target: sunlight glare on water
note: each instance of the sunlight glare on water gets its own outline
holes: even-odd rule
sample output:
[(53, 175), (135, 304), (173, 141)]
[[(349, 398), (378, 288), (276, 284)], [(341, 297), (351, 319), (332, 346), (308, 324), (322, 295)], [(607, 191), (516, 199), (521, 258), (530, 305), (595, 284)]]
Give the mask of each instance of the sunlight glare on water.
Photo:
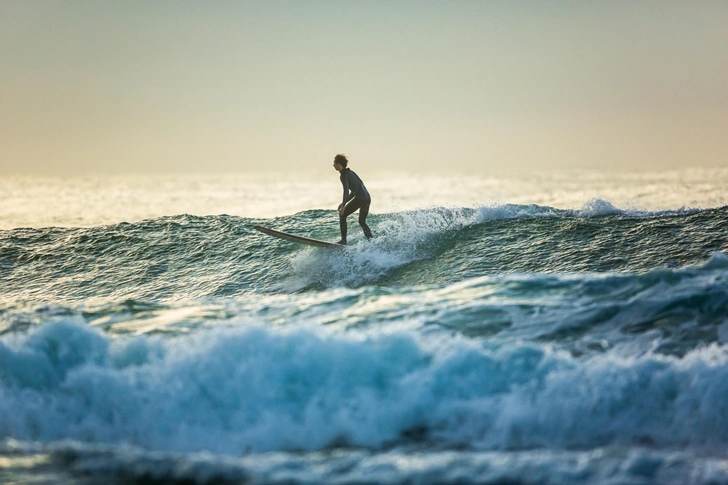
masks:
[[(223, 214), (253, 218), (277, 217), (313, 209), (334, 209), (340, 201), (341, 189), (337, 174), (311, 171), (298, 173), (208, 174), (163, 174), (68, 177), (0, 176), (0, 229), (23, 227), (85, 227), (184, 214), (201, 216)], [(395, 212), (434, 207), (474, 207), (504, 204), (533, 204), (563, 209), (581, 209), (593, 199), (605, 200), (622, 209), (658, 210), (725, 206), (725, 188), (728, 184), (728, 169), (694, 169), (668, 172), (607, 174), (590, 172), (526, 174), (520, 177), (489, 177), (477, 174), (456, 174), (448, 175), (396, 173), (368, 175), (365, 166), (355, 168), (373, 195), (372, 213)]]

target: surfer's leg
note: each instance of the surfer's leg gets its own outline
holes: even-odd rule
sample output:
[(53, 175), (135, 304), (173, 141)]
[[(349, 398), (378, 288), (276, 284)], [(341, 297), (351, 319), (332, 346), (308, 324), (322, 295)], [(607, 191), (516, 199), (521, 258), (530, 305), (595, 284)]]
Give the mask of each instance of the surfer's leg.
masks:
[(366, 218), (369, 212), (370, 202), (362, 205), (359, 212), (359, 223), (363, 230), (364, 234), (367, 239), (371, 239), (373, 237), (371, 231), (369, 227), (366, 223)]
[(347, 240), (347, 225), (346, 216), (342, 215), (340, 215), (340, 223), (341, 239), (338, 244), (346, 244)]
[(358, 209), (359, 209), (359, 203), (356, 199), (349, 202), (345, 207), (344, 212), (340, 217), (340, 226), (342, 237), (340, 244), (346, 244), (347, 240), (347, 223), (346, 218), (350, 215)]

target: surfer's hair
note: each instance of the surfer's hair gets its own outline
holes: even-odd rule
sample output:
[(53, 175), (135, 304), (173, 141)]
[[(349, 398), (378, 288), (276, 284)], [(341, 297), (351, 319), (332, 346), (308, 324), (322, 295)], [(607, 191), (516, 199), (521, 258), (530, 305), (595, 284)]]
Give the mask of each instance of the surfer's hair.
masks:
[(339, 164), (346, 168), (348, 163), (348, 160), (345, 155), (341, 154), (337, 154), (335, 157), (334, 162)]

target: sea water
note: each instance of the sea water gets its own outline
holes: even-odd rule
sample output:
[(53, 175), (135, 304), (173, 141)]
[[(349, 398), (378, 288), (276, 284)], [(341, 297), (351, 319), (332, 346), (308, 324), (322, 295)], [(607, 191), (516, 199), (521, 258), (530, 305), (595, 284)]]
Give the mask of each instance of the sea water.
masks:
[(725, 204), (728, 171), (719, 169), (637, 174), (538, 174), (515, 178), (393, 174), (369, 177), (359, 169), (374, 198), (368, 222), (376, 238), (366, 241), (352, 216), (348, 248), (331, 250), (304, 247), (253, 231), (256, 224), (319, 239), (337, 241), (340, 188), (336, 174), (176, 175), (52, 178), (3, 176), (0, 184), (0, 483), (278, 483), (709, 484), (728, 483), (728, 208)]

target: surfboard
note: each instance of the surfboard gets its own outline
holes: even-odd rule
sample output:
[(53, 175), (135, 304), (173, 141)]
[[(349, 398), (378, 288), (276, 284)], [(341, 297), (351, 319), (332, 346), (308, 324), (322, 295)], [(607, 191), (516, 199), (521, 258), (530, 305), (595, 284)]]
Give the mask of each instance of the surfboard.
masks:
[(319, 247), (326, 247), (341, 248), (345, 246), (336, 243), (328, 242), (299, 236), (256, 225), (253, 228), (265, 234), (282, 239), (302, 244)]

